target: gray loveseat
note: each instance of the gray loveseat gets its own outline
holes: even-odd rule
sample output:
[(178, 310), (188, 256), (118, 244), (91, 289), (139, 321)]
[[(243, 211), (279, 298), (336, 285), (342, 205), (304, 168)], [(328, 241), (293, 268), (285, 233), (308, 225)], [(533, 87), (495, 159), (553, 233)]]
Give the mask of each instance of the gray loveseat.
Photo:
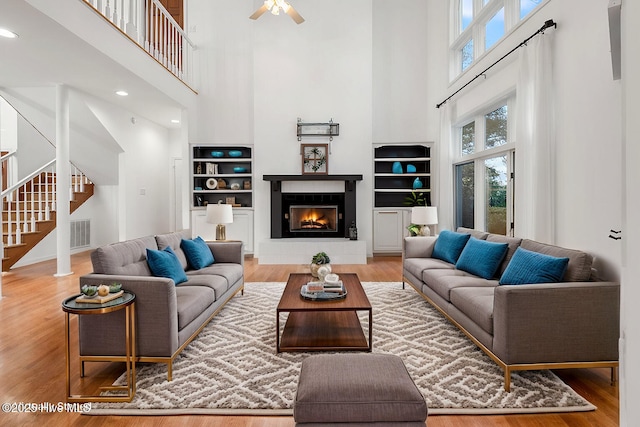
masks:
[[(403, 251), (403, 282), (408, 283), (430, 303), (463, 332), (481, 349), (504, 370), (504, 388), (510, 391), (511, 371), (547, 369), (605, 367), (612, 369), (612, 382), (617, 378), (618, 354), (620, 291), (618, 282), (598, 281), (592, 268), (592, 257), (585, 252), (549, 245), (526, 239), (514, 238), (467, 229), (457, 229), (462, 233), (470, 234), (477, 239), (509, 245), (493, 277), (486, 279), (457, 268), (455, 264), (431, 256), (438, 237), (405, 237)], [(563, 278), (557, 283), (517, 284), (499, 284), (518, 247), (530, 251), (569, 259)]]
[[(149, 236), (103, 246), (91, 253), (93, 273), (80, 277), (80, 286), (117, 283), (121, 283), (123, 289), (133, 292), (136, 296), (135, 316), (136, 324), (136, 360), (142, 362), (166, 363), (168, 367), (168, 380), (172, 380), (172, 363), (175, 358), (236, 293), (244, 290), (244, 256), (242, 242), (206, 242), (214, 257), (214, 264), (196, 270), (191, 268), (181, 247), (182, 239), (190, 240), (190, 233), (186, 230), (157, 236)], [(120, 311), (98, 316), (79, 316), (79, 339), (81, 370), (84, 371), (84, 361), (117, 360), (125, 355), (124, 322), (124, 311)], [(172, 279), (154, 276), (147, 262), (146, 249), (162, 250), (170, 246), (188, 277), (187, 281), (176, 285)]]

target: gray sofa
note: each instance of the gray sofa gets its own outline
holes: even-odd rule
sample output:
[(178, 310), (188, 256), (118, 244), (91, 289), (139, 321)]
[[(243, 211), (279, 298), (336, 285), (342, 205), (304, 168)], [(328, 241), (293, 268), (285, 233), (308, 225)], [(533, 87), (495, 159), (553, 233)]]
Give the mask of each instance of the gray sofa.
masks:
[[(481, 349), (504, 370), (504, 388), (510, 391), (511, 371), (547, 369), (604, 367), (611, 368), (612, 382), (617, 378), (620, 292), (618, 283), (598, 280), (592, 267), (592, 257), (585, 252), (549, 245), (526, 239), (514, 238), (467, 229), (457, 229), (458, 232), (467, 233), (481, 240), (509, 244), (506, 253), (493, 278), (485, 279), (456, 268), (454, 264), (431, 257), (438, 237), (405, 237), (403, 251), (403, 282), (408, 283), (430, 303), (463, 332)], [(499, 281), (518, 247), (531, 251), (558, 257), (569, 257), (568, 265), (560, 283), (501, 285)]]
[[(91, 254), (93, 273), (80, 277), (80, 286), (117, 283), (121, 283), (123, 289), (133, 292), (136, 296), (135, 314), (136, 326), (136, 360), (143, 362), (166, 363), (168, 367), (168, 380), (172, 380), (172, 363), (175, 358), (236, 293), (244, 291), (244, 256), (242, 242), (206, 242), (216, 261), (211, 265), (197, 270), (191, 269), (181, 245), (182, 239), (191, 239), (188, 230), (139, 238), (100, 247)], [(79, 316), (79, 341), (81, 368), (83, 374), (85, 361), (118, 360), (125, 355), (124, 322), (124, 310), (97, 316)], [(176, 285), (172, 279), (154, 276), (149, 267), (146, 256), (146, 249), (162, 250), (171, 246), (187, 276), (187, 281)]]

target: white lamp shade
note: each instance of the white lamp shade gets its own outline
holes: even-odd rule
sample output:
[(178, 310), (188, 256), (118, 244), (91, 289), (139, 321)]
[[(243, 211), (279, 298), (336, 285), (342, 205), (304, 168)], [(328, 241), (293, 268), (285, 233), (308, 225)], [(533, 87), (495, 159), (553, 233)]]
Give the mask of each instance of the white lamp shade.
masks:
[(208, 204), (206, 210), (206, 222), (213, 224), (226, 224), (233, 223), (233, 213), (232, 206), (228, 204)]
[(411, 223), (419, 225), (433, 225), (438, 223), (437, 208), (432, 206), (416, 206), (412, 207), (411, 218)]

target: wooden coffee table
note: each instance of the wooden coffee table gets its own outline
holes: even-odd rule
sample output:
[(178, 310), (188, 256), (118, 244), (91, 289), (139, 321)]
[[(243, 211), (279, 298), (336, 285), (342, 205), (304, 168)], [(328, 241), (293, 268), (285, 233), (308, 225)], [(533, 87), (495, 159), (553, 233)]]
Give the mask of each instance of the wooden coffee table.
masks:
[[(292, 273), (289, 277), (283, 294), (277, 307), (276, 332), (276, 344), (277, 352), (305, 351), (372, 351), (372, 307), (356, 274), (350, 273), (340, 273), (340, 278), (343, 282), (347, 292), (346, 298), (332, 301), (316, 301), (306, 300), (301, 297), (300, 292), (302, 285), (315, 280), (310, 274)], [(364, 333), (357, 311), (368, 311), (368, 340)], [(289, 314), (280, 337), (280, 316), (283, 311)]]

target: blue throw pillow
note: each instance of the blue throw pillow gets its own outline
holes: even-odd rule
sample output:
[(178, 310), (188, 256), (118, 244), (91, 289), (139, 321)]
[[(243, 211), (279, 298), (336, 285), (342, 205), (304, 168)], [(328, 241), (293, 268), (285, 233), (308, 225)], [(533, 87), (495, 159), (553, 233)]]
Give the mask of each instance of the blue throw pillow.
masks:
[(162, 250), (147, 249), (147, 261), (153, 275), (157, 277), (164, 277), (172, 279), (176, 285), (177, 285), (188, 280), (180, 262), (170, 246)]
[(461, 254), (456, 264), (456, 268), (486, 279), (493, 278), (508, 249), (508, 244), (504, 243), (490, 242), (472, 237), (470, 237)]
[(181, 247), (185, 253), (187, 260), (193, 269), (197, 270), (213, 264), (214, 258), (210, 249), (204, 240), (199, 236), (192, 240), (182, 239), (181, 242)]
[(515, 252), (500, 279), (499, 284), (504, 285), (534, 284), (541, 283), (554, 283), (562, 280), (570, 258), (559, 258), (527, 250), (519, 247)]
[(444, 229), (439, 235), (435, 243), (434, 248), (432, 253), (432, 257), (446, 261), (452, 264), (456, 263), (471, 234), (453, 232)]

